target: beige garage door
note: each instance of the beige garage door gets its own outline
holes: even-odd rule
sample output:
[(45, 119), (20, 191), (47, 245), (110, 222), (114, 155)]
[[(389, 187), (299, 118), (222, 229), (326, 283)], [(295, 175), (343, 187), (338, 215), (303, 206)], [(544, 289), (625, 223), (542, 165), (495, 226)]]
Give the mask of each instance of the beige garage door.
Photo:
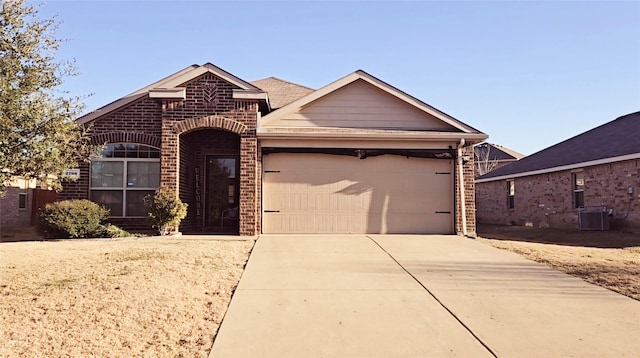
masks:
[(451, 160), (442, 160), (385, 155), (363, 159), (353, 157), (322, 154), (277, 153), (264, 156), (263, 169), (263, 233), (439, 233), (448, 234), (453, 232), (453, 169)]

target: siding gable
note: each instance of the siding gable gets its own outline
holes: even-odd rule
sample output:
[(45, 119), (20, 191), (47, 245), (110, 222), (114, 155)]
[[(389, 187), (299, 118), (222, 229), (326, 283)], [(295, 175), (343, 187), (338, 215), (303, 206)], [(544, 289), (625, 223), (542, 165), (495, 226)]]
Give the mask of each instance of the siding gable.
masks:
[(430, 131), (459, 132), (460, 130), (384, 91), (363, 80), (359, 79), (348, 84), (318, 99), (300, 107), (296, 110), (264, 125), (266, 127), (296, 127), (301, 128), (318, 127), (407, 130)]

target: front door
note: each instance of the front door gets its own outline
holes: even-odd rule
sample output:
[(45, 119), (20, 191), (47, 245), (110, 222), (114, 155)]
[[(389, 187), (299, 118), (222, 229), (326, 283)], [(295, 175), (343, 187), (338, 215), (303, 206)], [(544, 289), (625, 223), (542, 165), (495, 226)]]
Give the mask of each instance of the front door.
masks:
[(235, 156), (206, 156), (206, 168), (205, 229), (211, 231), (225, 233), (238, 233), (239, 229), (239, 158)]

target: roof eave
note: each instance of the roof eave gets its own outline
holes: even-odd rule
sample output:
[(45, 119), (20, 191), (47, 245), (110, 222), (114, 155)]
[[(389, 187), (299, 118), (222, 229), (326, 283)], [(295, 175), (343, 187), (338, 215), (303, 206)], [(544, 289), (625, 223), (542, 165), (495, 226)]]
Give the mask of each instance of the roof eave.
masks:
[(170, 99), (186, 99), (186, 88), (182, 87), (177, 88), (156, 88), (149, 90), (148, 95), (149, 93), (149, 98)]
[(566, 165), (525, 172), (501, 175), (499, 176), (475, 180), (476, 183), (480, 183), (524, 177), (543, 174), (568, 170), (580, 169), (585, 167), (606, 164), (628, 160), (640, 159), (640, 153), (631, 154), (607, 158), (579, 163), (575, 163)]
[(233, 89), (233, 98), (236, 99), (247, 99), (264, 100), (266, 101), (268, 97), (266, 92), (259, 91), (255, 91), (237, 90)]
[(412, 131), (371, 133), (363, 132), (335, 132), (319, 131), (297, 132), (267, 130), (260, 128), (256, 133), (259, 139), (270, 139), (274, 138), (281, 139), (297, 139), (306, 138), (339, 140), (365, 139), (415, 141), (427, 140), (436, 141), (459, 141), (463, 138), (469, 144), (481, 141), (486, 139), (488, 135), (481, 133), (423, 132), (410, 132)]

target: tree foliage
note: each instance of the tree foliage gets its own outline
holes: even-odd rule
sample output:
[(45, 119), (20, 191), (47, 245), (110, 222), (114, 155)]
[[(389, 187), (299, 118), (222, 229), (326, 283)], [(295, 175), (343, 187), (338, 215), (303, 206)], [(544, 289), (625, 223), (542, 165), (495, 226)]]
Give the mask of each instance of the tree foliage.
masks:
[(73, 63), (56, 59), (55, 55), (62, 41), (54, 36), (58, 23), (55, 19), (39, 19), (37, 8), (26, 4), (24, 0), (0, 0), (0, 194), (8, 180), (17, 177), (30, 179), (35, 178), (59, 189), (64, 171), (69, 168), (77, 167), (79, 162), (85, 160), (95, 151), (83, 127), (77, 124), (75, 120), (82, 109), (82, 105), (78, 97), (71, 97), (59, 89), (65, 77), (75, 75)]
[(188, 204), (183, 203), (174, 190), (162, 187), (156, 191), (154, 195), (149, 195), (145, 196), (144, 201), (150, 219), (154, 227), (158, 229), (160, 235), (167, 235), (178, 230), (178, 227), (182, 219), (186, 218)]

